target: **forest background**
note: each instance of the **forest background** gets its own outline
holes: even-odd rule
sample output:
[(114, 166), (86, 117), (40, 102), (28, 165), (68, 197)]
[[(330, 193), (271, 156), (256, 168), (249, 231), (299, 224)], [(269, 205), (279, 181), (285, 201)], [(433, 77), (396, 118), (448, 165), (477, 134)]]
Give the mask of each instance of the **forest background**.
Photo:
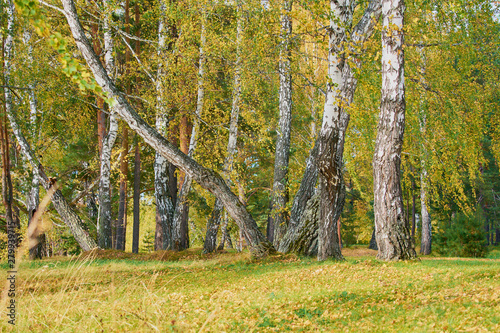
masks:
[[(276, 146), (280, 134), (280, 65), (283, 61), (283, 44), (287, 45), (291, 81), (291, 135), (286, 185), (291, 199), (298, 190), (306, 167), (306, 161), (320, 130), (327, 83), (329, 3), (322, 1), (244, 1), (168, 1), (106, 2), (77, 1), (80, 19), (96, 53), (100, 55), (116, 85), (145, 120), (164, 132), (168, 139), (202, 165), (223, 173), (264, 234), (276, 211), (272, 204), (276, 158), (284, 149)], [(3, 214), (2, 236), (4, 254), (7, 249), (7, 211), (25, 232), (35, 200), (30, 194), (39, 186), (28, 157), (24, 156), (7, 115), (9, 91), (18, 126), (48, 176), (58, 181), (63, 195), (82, 220), (82, 224), (99, 247), (148, 251), (170, 247), (162, 230), (158, 231), (158, 187), (154, 184), (159, 162), (154, 150), (128, 129), (126, 123), (109, 116), (111, 108), (93, 84), (76, 48), (58, 2), (47, 2), (36, 9), (44, 24), (19, 12), (11, 14), (9, 1), (2, 2), (3, 80), (2, 136)], [(498, 10), (493, 1), (472, 1), (406, 1), (405, 31), (406, 123), (401, 170), (406, 216), (417, 244), (421, 243), (423, 206), (430, 213), (435, 244), (442, 253), (453, 255), (484, 256), (488, 245), (500, 242), (499, 201), (500, 186), (499, 161), (500, 96), (498, 84), (500, 71)], [(372, 163), (379, 111), (381, 84), (380, 22), (374, 26), (373, 35), (355, 51), (360, 54), (352, 65), (359, 85), (349, 109), (350, 121), (345, 140), (344, 167), (346, 197), (341, 219), (343, 246), (370, 243), (374, 227)], [(189, 178), (171, 166), (167, 169), (169, 197), (184, 224), (183, 247), (205, 246), (216, 199), (194, 181), (189, 192)], [(52, 222), (34, 256), (78, 253), (81, 249), (53, 207), (43, 219)], [(109, 149), (109, 207), (111, 226), (107, 239), (102, 237), (103, 199), (99, 192), (102, 187), (103, 155)], [(241, 247), (239, 228), (222, 211), (218, 244)], [(237, 138), (233, 152), (229, 149), (231, 121), (236, 106), (238, 110)], [(14, 31), (8, 79), (4, 77), (9, 31)], [(362, 16), (370, 1), (360, 1), (353, 12), (354, 22)], [(290, 35), (283, 34), (283, 16), (290, 15)], [(282, 214), (291, 211), (293, 202), (287, 199)], [(174, 203), (186, 195), (185, 206)]]

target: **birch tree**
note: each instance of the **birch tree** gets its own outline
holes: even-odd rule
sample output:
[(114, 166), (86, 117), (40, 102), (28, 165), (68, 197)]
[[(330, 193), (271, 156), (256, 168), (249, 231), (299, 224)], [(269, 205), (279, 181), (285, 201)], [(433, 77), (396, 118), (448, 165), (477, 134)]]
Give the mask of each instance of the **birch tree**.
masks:
[[(26, 200), (26, 205), (28, 212), (29, 225), (31, 223), (33, 215), (37, 211), (39, 203), (40, 182), (37, 169), (32, 169), (32, 174), (31, 185)], [(30, 123), (31, 133), (29, 133), (33, 148), (36, 152), (37, 132), (37, 122), (38, 104), (35, 92), (35, 86), (33, 82), (28, 83), (28, 91), (30, 116)], [(36, 246), (30, 249), (30, 259), (41, 258), (43, 254), (43, 250), (45, 235), (41, 234), (35, 234), (34, 237), (36, 237), (38, 241)], [(27, 45), (28, 58), (29, 65), (33, 65), (33, 57), (32, 36), (30, 31), (27, 30), (24, 32), (23, 41)]]
[(78, 48), (82, 54), (94, 76), (97, 83), (104, 91), (110, 99), (114, 100), (117, 112), (129, 125), (136, 132), (152, 147), (203, 187), (221, 199), (228, 212), (242, 230), (243, 234), (249, 245), (253, 254), (258, 256), (265, 255), (274, 250), (272, 246), (265, 238), (258, 228), (254, 220), (225, 182), (223, 178), (212, 170), (205, 168), (188, 156), (182, 153), (142, 119), (128, 102), (119, 92), (107, 75), (98, 58), (93, 51), (85, 35), (77, 14), (74, 2), (70, 0), (62, 0), (64, 12), (72, 34)]
[[(98, 235), (98, 243), (101, 248), (112, 248), (112, 235), (111, 230), (112, 212), (110, 193), (111, 155), (112, 149), (117, 136), (118, 128), (118, 123), (115, 112), (113, 107), (110, 107), (109, 125), (109, 129), (103, 139), (100, 158), (99, 204)], [(113, 49), (114, 43), (109, 20), (111, 16), (111, 0), (104, 0), (104, 55), (106, 70), (110, 76), (114, 71), (114, 64)]]
[[(87, 251), (97, 247), (96, 243), (90, 236), (83, 222), (70, 206), (64, 197), (61, 191), (57, 189), (51, 199), (55, 208), (64, 222), (69, 228), (75, 239), (83, 250)], [(42, 166), (31, 149), (30, 145), (21, 131), (17, 121), (15, 111), (13, 107), (6, 107), (5, 110), (15, 137), (20, 147), (22, 152), (34, 170), (37, 170), (39, 178), (43, 187), (47, 190), (54, 184), (54, 180), (50, 179), (46, 174)], [(12, 54), (14, 31), (14, 15), (15, 11), (13, 2), (9, 0), (7, 4), (8, 20), (9, 24), (8, 26), (4, 59), (4, 82), (9, 83), (10, 77)], [(10, 95), (5, 96), (6, 101), (12, 100)]]
[[(2, 154), (2, 195), (5, 208), (6, 223), (6, 227), (9, 235), (18, 235), (20, 226), (16, 225), (14, 217), (13, 206), (13, 195), (12, 182), (10, 168), (11, 167), (9, 137), (5, 114), (0, 117), (1, 152)], [(14, 41), (15, 19), (15, 10), (13, 2), (10, 0), (5, 1), (7, 9), (7, 27), (5, 36), (2, 34), (4, 45), (2, 48), (3, 68), (4, 97), (3, 104), (3, 108), (6, 114), (13, 114), (14, 108), (12, 94), (9, 86), (11, 79), (12, 64)]]
[(382, 0), (382, 6), (383, 28), (382, 33), (382, 84), (380, 112), (377, 137), (373, 161), (375, 229), (378, 248), (379, 248), (377, 258), (384, 260), (396, 260), (415, 259), (416, 255), (409, 228), (408, 222), (405, 218), (400, 177), (401, 154), (405, 121), (405, 96), (403, 35), (405, 6), (403, 0)]
[(286, 229), (288, 217), (286, 210), (286, 205), (289, 199), (288, 186), (288, 174), (290, 149), (292, 111), (292, 88), (291, 65), (291, 52), (292, 22), (291, 13), (293, 0), (283, 0), (281, 9), (282, 13), (281, 18), (279, 68), (279, 127), (277, 131), (274, 170), (273, 188), (272, 192), (271, 205), (272, 210), (268, 228), (272, 228), (274, 232), (272, 241), (275, 247), (277, 247)]
[[(169, 247), (168, 245), (172, 238), (173, 217), (175, 208), (169, 190), (169, 163), (158, 151), (155, 153), (154, 172), (154, 181), (156, 205), (156, 223), (155, 240), (161, 240), (161, 247), (159, 242), (155, 241), (155, 249), (165, 249)], [(166, 48), (167, 20), (165, 0), (160, 0), (159, 5), (160, 15), (158, 25), (158, 46), (157, 50), (158, 60), (158, 65), (156, 81), (156, 121), (155, 123), (156, 129), (161, 135), (166, 136), (169, 124), (167, 111), (165, 106), (164, 97), (165, 92), (162, 80), (165, 74), (163, 59)]]
[[(425, 145), (421, 144), (421, 159), (420, 190), (421, 212), (421, 228), (422, 232), (421, 237), (421, 246), (420, 253), (426, 255), (431, 254), (432, 244), (432, 228), (431, 219), (428, 208), (428, 201), (429, 199), (427, 194), (428, 190), (428, 175), (426, 162), (427, 156), (427, 151)], [(420, 130), (422, 137), (425, 137), (427, 132), (426, 123), (425, 103), (423, 98), (421, 101), (420, 122)], [(421, 46), (420, 51), (422, 63), (420, 68), (421, 74), (421, 83), (425, 85), (426, 60), (424, 50)]]
[[(381, 3), (377, 0), (372, 0), (357, 23), (350, 31), (346, 29), (352, 26), (352, 15), (354, 3), (331, 1), (330, 6), (331, 13), (329, 51), (328, 73), (329, 80), (321, 130), (318, 138), (306, 162), (306, 168), (298, 191), (292, 205), (290, 222), (285, 236), (279, 246), (279, 251), (284, 252), (292, 251), (313, 254), (318, 250), (308, 248), (312, 244), (321, 244), (321, 256), (318, 252), (318, 259), (323, 260), (329, 256), (342, 259), (339, 246), (332, 238), (336, 237), (336, 224), (342, 210), (345, 193), (345, 188), (342, 184), (343, 151), (345, 135), (349, 121), (348, 109), (353, 100), (357, 85), (357, 81), (352, 66), (361, 67), (360, 54), (364, 48), (364, 44), (373, 33), (375, 25), (381, 14)], [(317, 243), (310, 240), (304, 234), (313, 235), (318, 238), (318, 233), (311, 233), (308, 229), (310, 220), (302, 218), (307, 206), (313, 195), (317, 177), (320, 169), (322, 174), (321, 178), (323, 183), (320, 188), (322, 194), (320, 206), (323, 215), (314, 215), (321, 219), (319, 226), (322, 230), (319, 234), (323, 239)], [(309, 207), (318, 207), (313, 202)], [(339, 182), (334, 186), (335, 180)], [(328, 219), (323, 221), (323, 216)], [(345, 54), (349, 55), (347, 60)]]

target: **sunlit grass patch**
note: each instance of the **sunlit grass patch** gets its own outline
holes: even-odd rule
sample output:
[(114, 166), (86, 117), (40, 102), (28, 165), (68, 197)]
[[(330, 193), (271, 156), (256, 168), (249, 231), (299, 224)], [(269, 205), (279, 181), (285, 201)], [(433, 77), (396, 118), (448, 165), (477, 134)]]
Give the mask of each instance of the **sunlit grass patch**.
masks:
[[(131, 331), (140, 332), (202, 332), (326, 331), (498, 331), (500, 327), (500, 260), (425, 259), (419, 262), (384, 263), (371, 257), (346, 256), (346, 262), (318, 262), (313, 258), (302, 258), (292, 255), (277, 255), (258, 261), (252, 259), (248, 253), (220, 253), (202, 258), (200, 250), (192, 250), (171, 261), (165, 261), (132, 257), (126, 259), (102, 258), (105, 254), (68, 259), (59, 258), (34, 262), (24, 262), (19, 270), (18, 289), (18, 322), (15, 328), (21, 332), (90, 332), (94, 331), (117, 332)], [(3, 331), (7, 326), (5, 321), (0, 324)]]

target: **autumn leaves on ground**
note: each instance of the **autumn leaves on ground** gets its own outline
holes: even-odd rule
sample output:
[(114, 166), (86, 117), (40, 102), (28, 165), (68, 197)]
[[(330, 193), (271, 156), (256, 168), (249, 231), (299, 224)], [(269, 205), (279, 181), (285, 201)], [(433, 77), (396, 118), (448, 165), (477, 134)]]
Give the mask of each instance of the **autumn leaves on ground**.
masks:
[[(136, 256), (116, 251), (102, 251), (71, 258), (58, 258), (21, 263), (18, 276), (18, 320), (15, 329), (20, 332), (189, 332), (343, 331), (439, 332), (446, 331), (500, 332), (500, 250), (493, 250), (487, 259), (468, 259), (423, 257), (420, 261), (387, 263), (376, 260), (373, 251), (362, 248), (344, 250), (345, 262), (321, 261), (289, 255), (274, 256), (255, 261), (246, 253), (227, 252), (203, 256), (200, 250), (193, 249), (179, 253), (161, 252)], [(11, 329), (3, 320), (0, 331)]]

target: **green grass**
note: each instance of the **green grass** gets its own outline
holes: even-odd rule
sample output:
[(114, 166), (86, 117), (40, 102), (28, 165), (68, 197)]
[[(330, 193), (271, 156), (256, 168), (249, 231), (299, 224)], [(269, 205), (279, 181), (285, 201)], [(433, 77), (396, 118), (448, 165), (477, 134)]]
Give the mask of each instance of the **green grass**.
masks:
[[(17, 283), (18, 320), (15, 330), (21, 332), (200, 332), (334, 331), (345, 332), (429, 332), (456, 331), (491, 332), (500, 331), (500, 259), (467, 260), (442, 258), (426, 258), (422, 261), (386, 263), (378, 261), (368, 255), (347, 257), (347, 262), (318, 262), (312, 259), (283, 256), (254, 261), (247, 254), (227, 253), (205, 257), (192, 251), (188, 255), (175, 257), (173, 261), (135, 260), (133, 256), (126, 259), (53, 259), (35, 262), (23, 262), (20, 266)], [(0, 324), (0, 331), (11, 329), (4, 318)]]

